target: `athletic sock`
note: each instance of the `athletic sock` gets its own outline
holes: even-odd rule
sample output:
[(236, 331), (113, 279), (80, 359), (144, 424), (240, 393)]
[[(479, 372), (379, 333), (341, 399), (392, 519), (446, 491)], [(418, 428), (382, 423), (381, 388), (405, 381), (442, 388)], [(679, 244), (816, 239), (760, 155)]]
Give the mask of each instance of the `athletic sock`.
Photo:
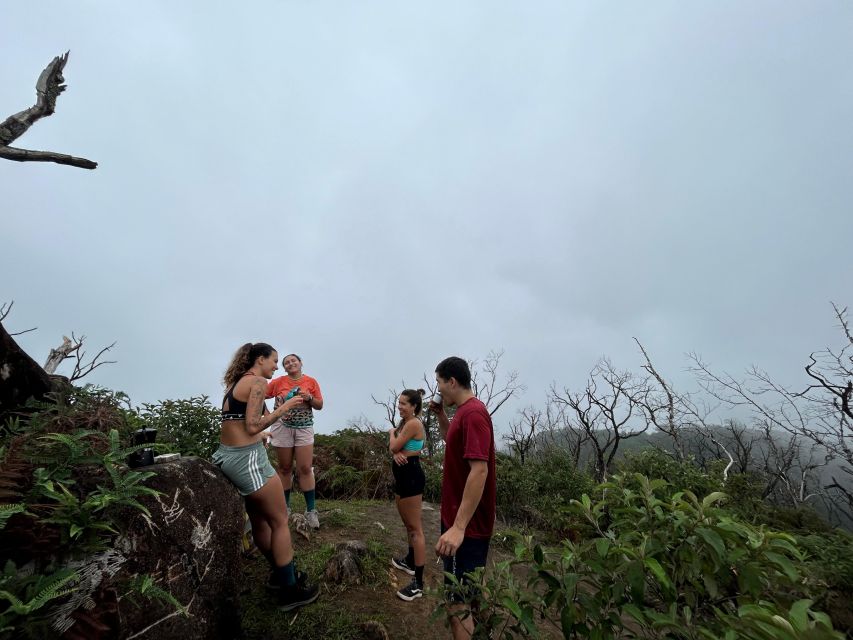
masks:
[(295, 571), (295, 563), (292, 561), (284, 566), (276, 567), (274, 569), (275, 579), (278, 584), (282, 586), (292, 586), (296, 584)]
[(286, 505), (289, 512), (290, 509), (290, 501), (291, 489), (285, 489), (284, 492), (286, 503)]
[(424, 566), (423, 565), (419, 566), (415, 566), (415, 579), (417, 584), (419, 588), (423, 588), (423, 578)]
[(306, 504), (306, 511), (310, 511), (315, 510), (315, 489), (311, 489), (303, 492)]
[(405, 558), (405, 560), (406, 564), (410, 567), (414, 565), (414, 551), (413, 547), (409, 546), (408, 548), (408, 552)]

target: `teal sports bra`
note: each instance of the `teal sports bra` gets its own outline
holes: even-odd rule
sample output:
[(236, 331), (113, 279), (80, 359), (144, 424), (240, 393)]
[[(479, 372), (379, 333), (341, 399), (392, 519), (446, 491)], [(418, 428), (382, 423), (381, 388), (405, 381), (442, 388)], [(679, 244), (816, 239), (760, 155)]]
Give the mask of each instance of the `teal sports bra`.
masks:
[(424, 443), (424, 439), (418, 440), (414, 439), (410, 439), (404, 446), (402, 449), (404, 451), (419, 451), (423, 449)]

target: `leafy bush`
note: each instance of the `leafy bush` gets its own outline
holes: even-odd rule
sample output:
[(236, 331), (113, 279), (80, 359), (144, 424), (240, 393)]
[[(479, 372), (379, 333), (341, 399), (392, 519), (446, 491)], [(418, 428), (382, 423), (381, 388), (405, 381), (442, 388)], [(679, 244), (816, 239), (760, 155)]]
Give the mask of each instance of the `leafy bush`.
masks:
[(571, 500), (578, 498), (593, 487), (592, 477), (575, 469), (571, 457), (565, 451), (553, 450), (539, 457), (530, 458), (523, 464), (516, 458), (498, 452), (496, 463), (497, 487), (497, 511), (499, 516), (505, 519), (548, 530), (564, 535), (577, 528), (578, 519), (569, 511)]
[(158, 430), (157, 441), (165, 445), (171, 451), (178, 452), (186, 456), (197, 456), (208, 460), (219, 445), (221, 424), (220, 411), (211, 404), (207, 396), (203, 395), (183, 400), (167, 400), (154, 404), (144, 404), (138, 414), (147, 426)]
[[(515, 560), (500, 563), (481, 589), (477, 636), (513, 637), (537, 635), (537, 619), (560, 630), (565, 638), (705, 638), (746, 639), (843, 638), (833, 630), (828, 616), (812, 609), (813, 599), (794, 600), (791, 594), (806, 587), (796, 566), (803, 558), (790, 535), (772, 532), (743, 522), (718, 506), (727, 496), (716, 491), (700, 499), (690, 491), (675, 491), (666, 481), (635, 474), (616, 477), (599, 487), (594, 501), (586, 495), (572, 503), (572, 510), (588, 522), (595, 536), (580, 542), (564, 541), (559, 548), (543, 548), (529, 541), (517, 547)], [(525, 586), (514, 577), (513, 566), (529, 564), (529, 578)]]
[(392, 482), (390, 456), (387, 449), (387, 435), (378, 431), (365, 431), (354, 428), (347, 428), (330, 435), (318, 434), (315, 438), (314, 452), (315, 456), (315, 475), (317, 496), (326, 499), (344, 499), (390, 497)]
[(625, 474), (639, 473), (651, 479), (664, 479), (672, 485), (691, 492), (701, 498), (713, 492), (723, 490), (722, 468), (714, 467), (709, 471), (702, 470), (691, 457), (683, 461), (677, 460), (663, 451), (649, 448), (633, 453), (628, 453), (618, 464), (619, 472)]
[(443, 469), (442, 468), (444, 451), (434, 455), (431, 459), (422, 458), (421, 462), (425, 477), (425, 486), (423, 496), (423, 500), (429, 502), (439, 503), (441, 499), (441, 493)]

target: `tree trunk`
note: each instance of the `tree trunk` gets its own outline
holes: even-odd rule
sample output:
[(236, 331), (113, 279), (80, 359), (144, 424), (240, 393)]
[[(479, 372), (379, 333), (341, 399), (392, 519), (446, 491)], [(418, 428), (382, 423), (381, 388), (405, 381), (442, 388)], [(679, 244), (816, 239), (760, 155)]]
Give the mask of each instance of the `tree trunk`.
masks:
[(52, 388), (51, 377), (25, 352), (21, 349), (0, 322), (0, 425), (12, 414), (21, 410), (29, 398), (42, 399)]

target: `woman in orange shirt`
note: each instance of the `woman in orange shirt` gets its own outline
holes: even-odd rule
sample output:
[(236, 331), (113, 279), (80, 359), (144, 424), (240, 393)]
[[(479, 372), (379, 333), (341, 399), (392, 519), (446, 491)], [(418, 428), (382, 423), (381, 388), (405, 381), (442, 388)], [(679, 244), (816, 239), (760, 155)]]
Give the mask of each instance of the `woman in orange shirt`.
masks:
[(270, 429), (271, 438), (270, 442), (275, 449), (278, 462), (278, 471), (284, 491), (285, 499), (289, 511), (293, 467), (295, 458), (298, 481), (306, 502), (306, 519), (310, 527), (316, 529), (320, 526), (315, 501), (315, 479), (313, 473), (313, 445), (314, 441), (313, 418), (313, 411), (323, 409), (323, 398), (319, 385), (316, 380), (302, 372), (302, 360), (297, 354), (289, 354), (282, 359), (282, 365), (287, 375), (275, 379), (267, 385), (266, 398), (275, 398), (275, 408), (286, 402), (288, 397), (295, 392), (302, 398), (303, 402), (284, 413), (281, 419), (274, 423)]

